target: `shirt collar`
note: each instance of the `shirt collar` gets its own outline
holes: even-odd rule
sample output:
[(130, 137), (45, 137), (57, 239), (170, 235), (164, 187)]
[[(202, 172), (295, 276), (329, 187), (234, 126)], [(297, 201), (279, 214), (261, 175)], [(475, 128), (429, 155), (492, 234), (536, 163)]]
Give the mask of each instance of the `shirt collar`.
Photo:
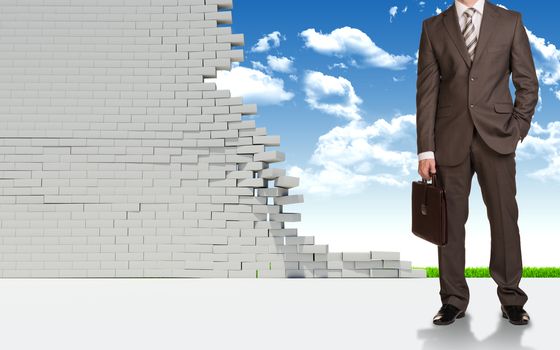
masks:
[[(458, 17), (461, 18), (463, 15), (464, 11), (468, 9), (470, 7), (465, 6), (464, 4), (457, 0), (455, 0), (455, 3)], [(478, 0), (472, 7), (476, 9), (476, 11), (480, 13), (482, 16), (484, 7), (485, 0)]]

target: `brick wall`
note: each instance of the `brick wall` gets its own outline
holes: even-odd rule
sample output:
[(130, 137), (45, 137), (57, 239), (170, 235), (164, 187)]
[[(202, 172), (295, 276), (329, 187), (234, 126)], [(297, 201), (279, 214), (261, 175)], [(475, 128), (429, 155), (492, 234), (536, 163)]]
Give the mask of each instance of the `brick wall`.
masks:
[(288, 204), (303, 202), (303, 195), (289, 193), (300, 181), (274, 165), (286, 159), (282, 151), (269, 149), (280, 145), (280, 139), (242, 116), (256, 113), (258, 107), (215, 87), (215, 82), (205, 82), (205, 78), (215, 78), (217, 70), (230, 69), (232, 61), (243, 61), (244, 35), (230, 32), (232, 0), (0, 0), (0, 276), (10, 277), (424, 277), (424, 271), (412, 269), (410, 261), (401, 261), (399, 252), (328, 252), (328, 246), (315, 244), (313, 236), (299, 237), (295, 228), (287, 228), (285, 223), (301, 221), (300, 214), (285, 209)]

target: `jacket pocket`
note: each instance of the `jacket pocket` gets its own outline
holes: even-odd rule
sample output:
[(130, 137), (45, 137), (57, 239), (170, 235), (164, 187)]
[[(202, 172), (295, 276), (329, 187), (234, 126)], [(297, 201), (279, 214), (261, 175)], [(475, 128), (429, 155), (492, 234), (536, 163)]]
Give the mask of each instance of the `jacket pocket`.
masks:
[(495, 103), (494, 106), (494, 110), (498, 113), (512, 113), (513, 111), (513, 104), (509, 103)]

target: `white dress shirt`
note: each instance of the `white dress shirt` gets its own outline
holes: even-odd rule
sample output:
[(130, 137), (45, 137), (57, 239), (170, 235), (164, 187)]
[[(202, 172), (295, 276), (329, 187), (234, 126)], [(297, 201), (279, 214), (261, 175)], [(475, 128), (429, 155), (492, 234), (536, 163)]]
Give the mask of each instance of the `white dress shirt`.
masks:
[[(472, 7), (476, 10), (474, 14), (472, 19), (474, 27), (474, 31), (477, 38), (479, 37), (480, 27), (481, 24), (485, 0), (478, 0)], [(462, 32), (465, 27), (467, 22), (467, 18), (463, 14), (469, 7), (457, 0), (455, 0), (455, 5), (459, 22), (459, 26)], [(426, 151), (418, 154), (418, 160), (429, 159), (434, 159), (434, 151)], [(476, 48), (475, 50), (475, 56), (476, 54)]]

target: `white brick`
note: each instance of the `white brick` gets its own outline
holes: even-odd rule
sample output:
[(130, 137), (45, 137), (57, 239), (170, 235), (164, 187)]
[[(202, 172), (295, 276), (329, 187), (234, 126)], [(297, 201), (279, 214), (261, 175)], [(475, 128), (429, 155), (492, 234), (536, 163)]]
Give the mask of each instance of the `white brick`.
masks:
[(299, 184), (299, 178), (291, 176), (280, 176), (275, 180), (274, 185), (278, 187), (289, 188), (297, 187)]
[(270, 152), (266, 152), (255, 154), (254, 159), (254, 161), (261, 161), (269, 163), (278, 162), (280, 162), (285, 160), (285, 155), (283, 152), (277, 151), (272, 151)]
[(299, 245), (298, 248), (298, 252), (301, 253), (324, 253), (322, 254), (328, 253), (328, 245)]
[(342, 277), (345, 278), (366, 278), (370, 277), (370, 270), (366, 269), (350, 269), (352, 270), (346, 269), (342, 269)]
[(376, 251), (372, 251), (371, 254), (372, 259), (394, 260), (399, 260), (400, 258), (400, 252), (390, 252)]
[(371, 260), (371, 256), (370, 252), (343, 252), (342, 255), (342, 259), (345, 261), (366, 261)]
[(399, 277), (399, 270), (397, 269), (371, 269), (371, 277), (376, 277), (383, 278), (385, 277), (390, 278), (394, 278)]

